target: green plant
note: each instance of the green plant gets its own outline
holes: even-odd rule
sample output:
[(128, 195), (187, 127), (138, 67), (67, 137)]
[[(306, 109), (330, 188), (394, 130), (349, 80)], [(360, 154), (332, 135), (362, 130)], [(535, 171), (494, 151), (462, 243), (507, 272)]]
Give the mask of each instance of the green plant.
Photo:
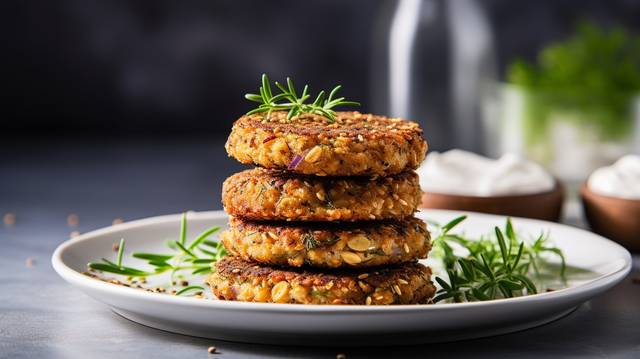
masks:
[(244, 94), (247, 100), (259, 103), (258, 107), (248, 112), (247, 115), (258, 113), (266, 113), (267, 120), (273, 111), (288, 111), (287, 119), (291, 120), (295, 117), (306, 113), (324, 116), (328, 122), (335, 122), (335, 112), (333, 109), (338, 106), (359, 106), (359, 102), (348, 101), (343, 97), (335, 98), (337, 92), (341, 89), (341, 85), (334, 87), (327, 97), (325, 91), (320, 91), (313, 102), (306, 103), (310, 97), (308, 85), (305, 85), (299, 97), (291, 79), (287, 77), (285, 86), (276, 81), (275, 85), (281, 92), (278, 94), (274, 95), (271, 87), (270, 81), (267, 75), (263, 74), (261, 80), (261, 85), (259, 89), (259, 94)]
[[(448, 278), (438, 276), (434, 277), (440, 286), (434, 301), (451, 300), (455, 302), (470, 301), (481, 301), (534, 294), (539, 291), (535, 283), (541, 276), (541, 271), (547, 267), (546, 252), (560, 257), (560, 269), (555, 275), (564, 278), (566, 264), (561, 250), (548, 244), (548, 235), (543, 233), (530, 244), (519, 239), (509, 218), (504, 229), (494, 228), (495, 235), (484, 236), (477, 240), (470, 239), (461, 234), (452, 234), (452, 229), (465, 220), (467, 216), (460, 216), (441, 227), (436, 224), (440, 231), (434, 241), (434, 255), (441, 259)], [(457, 255), (456, 247), (463, 253)]]
[(578, 24), (575, 34), (566, 40), (548, 45), (540, 52), (536, 63), (531, 63), (521, 60), (514, 61), (507, 69), (507, 82), (525, 88), (528, 116), (525, 128), (530, 140), (539, 140), (545, 137), (550, 115), (559, 111), (573, 115), (566, 118), (595, 126), (603, 139), (615, 139), (628, 133), (631, 124), (629, 112), (632, 99), (640, 93), (640, 37), (633, 36), (620, 27), (616, 27), (609, 30), (602, 29), (587, 21), (583, 21)]
[[(120, 240), (115, 262), (102, 257), (101, 262), (91, 262), (87, 264), (90, 269), (133, 277), (147, 277), (171, 271), (172, 277), (178, 272), (187, 270), (194, 274), (203, 274), (211, 272), (211, 265), (227, 254), (220, 241), (214, 241), (207, 239), (218, 231), (220, 227), (211, 227), (200, 234), (188, 245), (186, 241), (187, 233), (187, 226), (186, 213), (183, 212), (178, 240), (170, 240), (165, 243), (168, 248), (174, 251), (174, 253), (166, 254), (139, 252), (133, 252), (132, 257), (146, 261), (149, 267), (154, 268), (148, 270), (140, 269), (123, 265), (123, 257), (126, 243), (124, 239)], [(184, 288), (185, 293), (188, 288)]]

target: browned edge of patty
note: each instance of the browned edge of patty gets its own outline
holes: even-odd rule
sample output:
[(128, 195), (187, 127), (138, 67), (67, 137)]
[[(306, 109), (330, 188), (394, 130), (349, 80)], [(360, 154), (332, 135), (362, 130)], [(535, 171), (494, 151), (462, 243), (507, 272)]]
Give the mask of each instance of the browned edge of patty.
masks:
[(369, 177), (324, 177), (296, 174), (286, 171), (256, 168), (235, 173), (223, 182), (222, 201), (226, 212), (232, 215), (254, 220), (328, 221), (354, 221), (392, 219), (398, 219), (412, 215), (416, 211), (421, 200), (421, 193), (418, 175), (412, 171), (384, 177), (373, 178)]
[(299, 267), (304, 265), (327, 268), (346, 267), (368, 267), (400, 263), (426, 258), (431, 247), (430, 236), (424, 221), (413, 217), (408, 217), (402, 220), (393, 220), (370, 222), (259, 222), (234, 217), (230, 218), (230, 227), (221, 234), (222, 242), (228, 252), (245, 260), (274, 265), (285, 265)]
[(322, 271), (311, 269), (290, 269), (279, 267), (255, 265), (229, 256), (218, 262), (214, 272), (209, 276), (208, 281), (214, 294), (220, 299), (259, 302), (304, 304), (380, 305), (401, 304), (423, 304), (430, 303), (436, 289), (431, 280), (431, 269), (419, 263), (409, 263), (398, 266), (381, 267), (358, 270), (338, 270)]
[[(422, 275), (426, 274), (431, 275), (431, 269), (421, 264), (416, 262), (399, 265), (386, 266), (369, 268), (349, 269), (325, 269), (306, 267), (301, 268), (261, 265), (233, 257), (226, 257), (216, 263), (216, 269), (219, 274), (223, 276), (236, 276), (241, 280), (247, 280), (255, 278), (263, 278), (269, 276), (282, 280), (303, 279), (310, 280), (316, 285), (327, 285), (330, 281), (351, 280), (360, 280), (375, 287), (377, 287), (387, 282), (394, 282), (398, 279), (403, 279), (409, 275)], [(364, 273), (368, 275), (363, 278), (358, 278)]]

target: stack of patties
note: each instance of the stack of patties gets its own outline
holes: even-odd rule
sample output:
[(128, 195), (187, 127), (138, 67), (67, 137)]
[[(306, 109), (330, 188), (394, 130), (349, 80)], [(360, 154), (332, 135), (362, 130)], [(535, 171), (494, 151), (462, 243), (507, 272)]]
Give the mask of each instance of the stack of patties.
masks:
[(229, 229), (222, 234), (222, 243), (230, 255), (216, 263), (216, 269), (207, 281), (219, 299), (261, 302), (320, 304), (407, 304), (428, 302), (435, 292), (429, 268), (417, 263), (418, 259), (426, 258), (431, 246), (429, 233), (424, 222), (412, 216), (422, 200), (418, 177), (414, 171), (424, 158), (427, 146), (418, 124), (400, 119), (349, 112), (337, 112), (335, 123), (322, 116), (306, 114), (287, 121), (287, 112), (274, 112), (267, 120), (264, 113), (241, 117), (234, 125), (226, 146), (228, 153), (242, 163), (260, 166), (228, 177), (223, 186), (223, 202), (225, 209), (231, 216)]

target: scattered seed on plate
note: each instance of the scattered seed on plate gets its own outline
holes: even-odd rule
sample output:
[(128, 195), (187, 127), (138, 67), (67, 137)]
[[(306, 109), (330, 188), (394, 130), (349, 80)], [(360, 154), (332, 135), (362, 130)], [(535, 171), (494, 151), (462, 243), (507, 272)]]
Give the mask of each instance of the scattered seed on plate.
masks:
[(25, 263), (26, 267), (30, 267), (28, 268), (35, 266), (36, 262), (36, 260), (32, 257), (27, 257), (25, 261)]
[(120, 224), (124, 223), (124, 220), (122, 218), (115, 218), (114, 220), (113, 218), (112, 225), (114, 225)]
[(67, 223), (69, 227), (77, 227), (79, 224), (79, 218), (77, 214), (72, 214), (74, 213), (67, 215)]
[(9, 212), (9, 213), (4, 214), (3, 219), (4, 225), (8, 227), (14, 226), (16, 222), (16, 215), (12, 213)]
[(216, 353), (216, 349), (217, 350), (215, 346), (210, 346), (207, 350), (209, 354), (213, 354)]

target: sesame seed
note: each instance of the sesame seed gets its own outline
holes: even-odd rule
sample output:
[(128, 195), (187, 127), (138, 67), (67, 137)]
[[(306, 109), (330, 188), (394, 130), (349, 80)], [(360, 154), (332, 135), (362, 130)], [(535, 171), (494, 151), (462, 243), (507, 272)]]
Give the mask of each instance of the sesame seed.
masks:
[(334, 285), (334, 283), (335, 282), (331, 281), (324, 287), (328, 290), (331, 289)]
[(401, 295), (402, 293), (398, 285), (393, 285), (393, 288), (398, 295)]
[(340, 353), (336, 355), (336, 359), (346, 359), (346, 355), (341, 353)]
[(400, 278), (399, 280), (398, 278), (398, 283), (406, 285), (409, 283), (405, 280)]
[(30, 267), (28, 268), (35, 266), (36, 261), (35, 260), (33, 257), (27, 257), (25, 261), (25, 263), (26, 267)]
[(16, 224), (16, 218), (15, 214), (11, 213), (5, 213), (3, 217), (3, 221), (5, 226), (10, 227)]
[(368, 277), (370, 275), (367, 273), (362, 273), (364, 274), (360, 274), (358, 277), (358, 279), (364, 279)]
[(371, 305), (372, 302), (372, 298), (369, 296), (367, 296), (365, 303), (367, 305)]
[(310, 163), (314, 163), (318, 161), (322, 155), (322, 148), (319, 146), (315, 146), (305, 155), (304, 159), (305, 161)]
[(72, 214), (74, 213), (67, 215), (67, 223), (69, 227), (77, 227), (79, 224), (79, 218), (77, 214)]
[(207, 350), (207, 351), (209, 354), (213, 354), (216, 353), (216, 349), (217, 350), (215, 346), (210, 346)]
[(410, 251), (410, 249), (406, 243), (404, 243), (404, 246), (403, 246), (406, 253), (409, 253)]

